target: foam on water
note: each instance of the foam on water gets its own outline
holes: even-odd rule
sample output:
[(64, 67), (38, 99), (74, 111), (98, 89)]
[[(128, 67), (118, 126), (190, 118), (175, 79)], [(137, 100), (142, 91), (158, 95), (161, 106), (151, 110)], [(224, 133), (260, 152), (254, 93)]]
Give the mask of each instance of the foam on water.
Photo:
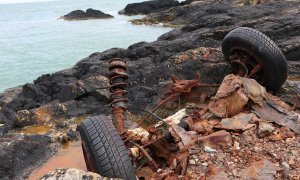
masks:
[[(138, 17), (130, 16), (120, 16), (117, 12), (125, 7), (129, 3), (142, 1), (140, 0), (62, 0), (55, 1), (38, 2), (15, 4), (0, 4), (0, 92), (8, 88), (26, 83), (31, 82), (39, 76), (43, 74), (56, 72), (56, 71), (71, 67), (77, 62), (83, 58), (95, 52), (100, 52), (110, 48), (117, 47), (126, 48), (130, 45), (137, 42), (144, 41), (150, 42), (156, 40), (158, 36), (170, 30), (170, 28), (155, 26), (141, 26), (133, 25), (127, 21)], [(110, 19), (105, 19), (81, 21), (68, 21), (58, 20), (59, 17), (73, 10), (80, 9), (85, 10), (88, 8), (98, 9), (106, 13), (112, 14), (116, 18)]]

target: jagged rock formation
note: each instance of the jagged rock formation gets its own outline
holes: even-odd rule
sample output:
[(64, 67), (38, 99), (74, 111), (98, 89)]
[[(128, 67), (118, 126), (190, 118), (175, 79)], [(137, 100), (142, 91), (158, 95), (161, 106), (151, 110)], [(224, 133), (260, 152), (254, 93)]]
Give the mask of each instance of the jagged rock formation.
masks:
[(1, 162), (0, 165), (0, 179), (22, 179), (27, 176), (30, 171), (36, 166), (49, 158), (52, 152), (50, 145), (51, 140), (48, 136), (34, 135), (12, 134), (8, 135), (0, 136), (0, 146), (1, 150), (0, 157)]

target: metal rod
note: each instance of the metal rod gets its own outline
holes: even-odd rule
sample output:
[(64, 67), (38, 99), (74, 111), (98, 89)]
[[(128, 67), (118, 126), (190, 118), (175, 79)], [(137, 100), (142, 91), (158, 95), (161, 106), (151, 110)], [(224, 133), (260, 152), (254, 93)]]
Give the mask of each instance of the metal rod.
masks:
[[(178, 93), (174, 94), (170, 96), (163, 100), (155, 106), (152, 108), (150, 112), (153, 112), (159, 108), (163, 105), (170, 101), (171, 100), (181, 95), (181, 93)], [(140, 126), (140, 125), (144, 123), (144, 121), (148, 118), (150, 114), (147, 114), (141, 121), (137, 126), (136, 128)]]
[(149, 162), (149, 166), (155, 170), (155, 172), (158, 168), (157, 164), (156, 163), (153, 159), (147, 152), (143, 147), (136, 143), (132, 141), (128, 141), (135, 146), (140, 149), (141, 152)]

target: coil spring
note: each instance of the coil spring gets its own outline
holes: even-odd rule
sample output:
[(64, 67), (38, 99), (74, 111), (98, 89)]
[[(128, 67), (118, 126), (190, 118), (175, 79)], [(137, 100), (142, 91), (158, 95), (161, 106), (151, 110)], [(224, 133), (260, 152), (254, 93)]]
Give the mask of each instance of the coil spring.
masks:
[(112, 107), (122, 107), (125, 109), (127, 109), (126, 103), (128, 102), (128, 98), (126, 98), (126, 94), (128, 93), (126, 89), (128, 85), (127, 79), (128, 81), (128, 76), (126, 72), (127, 70), (127, 65), (125, 60), (118, 58), (116, 58), (109, 61), (109, 70), (110, 72), (108, 76), (110, 85), (111, 85), (109, 90), (112, 93), (110, 97), (111, 102), (110, 105)]

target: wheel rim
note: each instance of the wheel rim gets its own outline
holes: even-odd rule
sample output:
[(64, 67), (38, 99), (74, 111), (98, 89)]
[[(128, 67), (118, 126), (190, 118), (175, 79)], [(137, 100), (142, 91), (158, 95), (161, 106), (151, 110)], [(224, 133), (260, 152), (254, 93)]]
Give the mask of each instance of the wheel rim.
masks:
[(96, 172), (95, 168), (93, 168), (92, 162), (91, 155), (88, 153), (87, 148), (84, 142), (80, 143), (82, 144), (82, 148), (85, 161), (86, 165), (88, 171), (95, 172)]
[(266, 80), (266, 75), (263, 68), (263, 61), (256, 56), (251, 52), (246, 49), (242, 48), (232, 48), (230, 51), (229, 61), (232, 68), (233, 73), (242, 77), (245, 77), (254, 79), (259, 83), (263, 85), (265, 84)]

